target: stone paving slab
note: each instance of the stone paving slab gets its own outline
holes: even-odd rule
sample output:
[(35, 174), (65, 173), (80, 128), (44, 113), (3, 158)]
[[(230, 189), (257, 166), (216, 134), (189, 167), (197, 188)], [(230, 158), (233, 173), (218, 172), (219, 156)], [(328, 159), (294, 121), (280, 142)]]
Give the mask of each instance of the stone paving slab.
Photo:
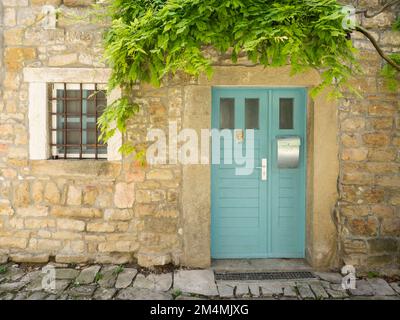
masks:
[(277, 296), (282, 295), (283, 297), (284, 285), (282, 282), (265, 282), (267, 283), (263, 283), (261, 286), (262, 295), (265, 297), (270, 296)]
[(314, 274), (322, 280), (324, 280), (328, 282), (333, 283), (341, 284), (342, 282), (343, 277), (340, 273), (322, 272), (315, 272)]
[(130, 287), (125, 289), (120, 290), (116, 298), (118, 300), (170, 300), (172, 299), (172, 295), (170, 294), (152, 291), (153, 290), (143, 289)]
[(331, 289), (326, 289), (327, 292), (331, 298), (336, 299), (343, 299), (348, 297), (348, 295), (346, 291), (342, 289), (337, 290)]
[(138, 273), (137, 269), (131, 268), (126, 268), (118, 275), (117, 280), (115, 286), (118, 289), (126, 288), (131, 285), (133, 280), (137, 274)]
[(56, 279), (62, 279), (66, 280), (71, 279), (75, 279), (79, 275), (80, 271), (75, 269), (69, 268), (59, 268), (61, 269), (56, 269)]
[(234, 290), (236, 286), (231, 284), (223, 283), (217, 283), (218, 293), (219, 293), (219, 297), (224, 298), (233, 298), (234, 296)]
[(329, 298), (329, 294), (326, 291), (322, 285), (323, 284), (317, 283), (311, 283), (310, 286), (311, 289), (317, 299), (325, 299)]
[(367, 280), (371, 286), (374, 290), (374, 295), (381, 296), (391, 296), (396, 295), (396, 293), (392, 288), (385, 280), (377, 278), (373, 278), (375, 279), (369, 279)]
[[(165, 274), (151, 274), (147, 276), (147, 277), (142, 274), (137, 275), (135, 280), (132, 286), (138, 288), (151, 290), (163, 292), (167, 291), (171, 288), (172, 284), (172, 273), (167, 273)], [(198, 293), (196, 292), (189, 292), (192, 293)]]
[(114, 266), (106, 266), (108, 267), (104, 267), (97, 273), (99, 278), (98, 283), (101, 287), (106, 288), (110, 288), (114, 287), (115, 284), (117, 279), (118, 273), (118, 267)]
[(249, 297), (250, 295), (249, 291), (249, 287), (247, 283), (238, 283), (236, 287), (235, 294), (236, 297)]
[(367, 280), (358, 280), (360, 281), (356, 281), (356, 288), (354, 289), (349, 289), (350, 293), (355, 296), (373, 296), (374, 294), (374, 290), (370, 284)]
[(180, 270), (174, 273), (174, 289), (179, 290), (186, 293), (197, 294), (207, 296), (217, 296), (218, 294), (217, 287), (215, 281), (214, 274), (212, 270)]
[(343, 290), (338, 273), (317, 273), (318, 279), (251, 281), (215, 281), (213, 270), (177, 270), (173, 273), (141, 273), (135, 268), (112, 265), (105, 265), (77, 266), (59, 265), (55, 270), (55, 289), (43, 288), (44, 278), (48, 273), (42, 273), (42, 267), (24, 268), (17, 265), (7, 264), (0, 276), (0, 300), (146, 300), (161, 300), (236, 299), (286, 300), (297, 299), (324, 299), (393, 300), (400, 300), (400, 281), (387, 283), (383, 278), (363, 279), (357, 279), (355, 289)]
[(397, 294), (400, 294), (400, 282), (392, 282), (394, 283), (390, 283), (390, 285)]
[(294, 286), (290, 285), (288, 285), (284, 284), (283, 289), (283, 296), (286, 297), (293, 298), (297, 298), (297, 293)]
[(309, 285), (305, 284), (301, 283), (303, 284), (298, 284), (297, 287), (299, 294), (302, 299), (315, 299), (315, 296), (311, 289)]
[(97, 273), (100, 271), (101, 267), (97, 265), (93, 265), (82, 270), (79, 275), (76, 279), (75, 281), (80, 284), (88, 284), (93, 282), (95, 278)]
[(97, 300), (111, 300), (115, 294), (117, 290), (118, 289), (112, 288), (107, 288), (99, 287), (101, 288), (97, 288), (93, 296), (94, 299)]

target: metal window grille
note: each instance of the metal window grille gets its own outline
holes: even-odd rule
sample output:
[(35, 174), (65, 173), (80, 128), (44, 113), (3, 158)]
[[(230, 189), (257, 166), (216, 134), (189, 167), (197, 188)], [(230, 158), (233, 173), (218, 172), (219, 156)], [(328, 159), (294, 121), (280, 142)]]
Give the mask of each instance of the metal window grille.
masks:
[(52, 159), (103, 159), (107, 157), (107, 145), (98, 139), (100, 133), (97, 124), (98, 117), (101, 115), (107, 103), (106, 94), (104, 89), (101, 85), (95, 84), (88, 84), (54, 83), (49, 85), (48, 92), (48, 96), (50, 119), (50, 146)]

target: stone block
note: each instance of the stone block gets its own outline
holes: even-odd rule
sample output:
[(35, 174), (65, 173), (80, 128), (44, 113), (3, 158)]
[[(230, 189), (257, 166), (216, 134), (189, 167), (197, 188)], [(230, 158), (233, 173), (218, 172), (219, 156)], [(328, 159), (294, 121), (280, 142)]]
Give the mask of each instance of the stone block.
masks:
[(7, 27), (11, 27), (16, 25), (16, 12), (14, 8), (5, 8), (4, 11), (4, 18), (3, 16), (4, 25)]
[(350, 173), (347, 173), (343, 174), (342, 183), (345, 184), (363, 185), (367, 185), (372, 183), (373, 181), (373, 175), (368, 173), (358, 172), (354, 172)]
[(0, 236), (0, 248), (11, 249), (9, 248), (18, 249), (25, 249), (27, 245), (27, 239), (23, 238), (10, 237), (6, 237)]
[(388, 176), (381, 176), (377, 177), (376, 181), (376, 185), (381, 186), (388, 187), (399, 188), (400, 186), (400, 177), (392, 175)]
[(363, 161), (367, 159), (368, 153), (368, 149), (364, 148), (344, 148), (342, 152), (341, 159), (347, 161)]
[(393, 126), (393, 124), (394, 122), (392, 118), (374, 118), (376, 119), (371, 119), (369, 122), (373, 130), (391, 129)]
[(397, 252), (398, 248), (398, 241), (394, 239), (388, 238), (377, 238), (375, 239), (369, 239), (368, 242), (369, 250), (371, 254), (394, 253)]
[(29, 205), (30, 201), (29, 183), (27, 182), (22, 182), (15, 187), (14, 192), (14, 197), (13, 202), (15, 207), (25, 207)]
[(369, 146), (383, 146), (388, 145), (390, 141), (390, 137), (388, 134), (380, 133), (368, 133), (361, 136), (365, 144)]
[(356, 132), (365, 128), (365, 119), (360, 117), (356, 117), (358, 118), (349, 118), (342, 121), (341, 125), (341, 129), (344, 131)]
[(396, 159), (397, 154), (397, 150), (394, 148), (370, 148), (368, 154), (368, 160), (375, 161), (379, 161), (383, 162), (388, 161), (392, 161)]
[(133, 206), (135, 199), (135, 188), (134, 183), (127, 183), (121, 182), (116, 185), (115, 189), (114, 200), (115, 205), (119, 208), (129, 208)]
[(400, 218), (396, 218), (392, 219), (384, 219), (382, 223), (381, 231), (382, 235), (389, 236), (393, 236), (397, 237), (400, 236)]
[(66, 217), (87, 218), (98, 218), (102, 217), (102, 213), (101, 210), (94, 208), (88, 208), (82, 207), (78, 208), (66, 207), (56, 206), (51, 208), (50, 213), (51, 215), (59, 217)]
[(392, 255), (382, 254), (384, 255), (368, 256), (365, 262), (365, 265), (367, 265), (369, 269), (372, 268), (384, 268), (388, 265), (392, 264), (393, 260), (393, 256)]
[(393, 105), (387, 104), (388, 105), (382, 104), (374, 104), (368, 107), (368, 113), (370, 116), (385, 117), (392, 117), (396, 114), (397, 110), (396, 109)]
[(87, 228), (86, 228), (88, 232), (114, 232), (115, 228), (114, 225), (108, 223), (102, 222), (88, 222), (87, 224)]
[(43, 201), (43, 196), (44, 188), (43, 183), (39, 181), (34, 181), (31, 187), (32, 199), (34, 202), (39, 203)]
[(133, 211), (130, 209), (106, 209), (104, 213), (104, 218), (105, 220), (118, 221), (128, 221), (132, 219), (133, 217)]
[(7, 70), (13, 72), (21, 70), (23, 66), (24, 61), (29, 60), (35, 59), (36, 57), (36, 49), (34, 48), (25, 47), (23, 48), (6, 48), (4, 52), (4, 62), (7, 68)]
[(14, 210), (9, 204), (5, 203), (0, 203), (0, 216), (12, 216), (14, 214)]
[(18, 208), (16, 210), (16, 215), (23, 217), (44, 217), (48, 215), (48, 210), (49, 210), (47, 206), (28, 206), (30, 207), (26, 207)]
[(364, 27), (373, 29), (374, 28), (383, 28), (390, 27), (395, 20), (396, 16), (394, 11), (386, 10), (380, 14), (368, 19), (363, 19), (363, 23), (362, 23)]
[(367, 247), (365, 241), (361, 240), (352, 240), (348, 239), (343, 242), (344, 250), (346, 254), (365, 254), (367, 251)]
[(61, 197), (60, 192), (57, 186), (54, 182), (48, 182), (45, 187), (44, 194), (44, 199), (49, 203), (54, 204), (58, 204), (60, 203), (60, 199)]
[(68, 53), (70, 54), (66, 54), (51, 56), (49, 59), (48, 65), (51, 66), (55, 67), (60, 66), (64, 66), (76, 64), (78, 63), (78, 55), (75, 53)]
[(71, 186), (68, 187), (67, 202), (68, 205), (81, 205), (82, 201), (82, 191), (80, 187), (76, 187), (71, 185)]
[(371, 207), (371, 213), (375, 215), (376, 217), (381, 218), (390, 218), (394, 217), (394, 211), (392, 207), (385, 205), (378, 204)]
[(98, 193), (97, 188), (94, 186), (86, 186), (83, 190), (83, 204), (93, 206), (95, 203)]
[(359, 218), (354, 218), (356, 219), (352, 219), (348, 222), (348, 226), (349, 230), (353, 235), (358, 236), (375, 236), (377, 233), (378, 223), (376, 219), (372, 218), (361, 219)]
[(35, 254), (23, 253), (20, 253), (16, 254), (12, 254), (11, 253), (10, 258), (13, 262), (22, 263), (45, 263), (49, 261), (49, 255), (47, 254)]
[(148, 180), (169, 180), (173, 179), (173, 174), (171, 170), (167, 169), (154, 169), (150, 171), (149, 171), (146, 176)]
[(137, 250), (138, 246), (137, 242), (136, 241), (124, 240), (119, 240), (115, 241), (109, 241), (104, 243), (100, 243), (98, 247), (98, 251), (106, 253), (111, 252), (133, 252)]
[(29, 242), (28, 248), (34, 250), (36, 250), (46, 252), (53, 252), (62, 248), (62, 242), (58, 240), (42, 239), (31, 238)]
[(20, 46), (22, 45), (24, 32), (24, 28), (16, 27), (15, 28), (4, 30), (3, 33), (4, 44), (8, 46)]
[(52, 219), (44, 219), (30, 218), (26, 218), (24, 224), (26, 229), (41, 229), (54, 228), (56, 224), (56, 221)]
[(165, 265), (170, 263), (171, 261), (171, 255), (167, 253), (148, 253), (140, 252), (136, 254), (137, 261), (140, 266), (145, 267), (149, 267)]
[(85, 222), (83, 221), (71, 219), (67, 219), (59, 218), (57, 220), (57, 228), (63, 230), (83, 231), (85, 228)]
[(71, 254), (66, 254), (62, 253), (64, 254), (57, 254), (55, 258), (56, 262), (61, 263), (85, 263), (89, 261), (89, 257), (87, 255)]

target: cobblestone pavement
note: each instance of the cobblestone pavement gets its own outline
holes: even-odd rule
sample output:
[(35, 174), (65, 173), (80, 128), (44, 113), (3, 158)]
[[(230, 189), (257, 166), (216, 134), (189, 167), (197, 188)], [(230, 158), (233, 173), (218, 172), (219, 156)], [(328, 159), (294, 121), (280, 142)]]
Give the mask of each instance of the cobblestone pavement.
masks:
[[(136, 268), (111, 265), (98, 265), (71, 267), (64, 265), (54, 265), (50, 264), (43, 267), (29, 267), (12, 264), (0, 265), (0, 300), (71, 300), (86, 300), (90, 299), (103, 300), (115, 299), (120, 300), (159, 300), (218, 299), (250, 298), (255, 299), (391, 299), (400, 300), (400, 281), (387, 283), (383, 278), (358, 279), (356, 283), (356, 289), (343, 290), (341, 286), (342, 276), (337, 273), (315, 273), (316, 278), (304, 280), (238, 281), (215, 281), (213, 270), (177, 270), (173, 272), (157, 274), (153, 273), (140, 273)], [(55, 278), (55, 282), (50, 281)]]

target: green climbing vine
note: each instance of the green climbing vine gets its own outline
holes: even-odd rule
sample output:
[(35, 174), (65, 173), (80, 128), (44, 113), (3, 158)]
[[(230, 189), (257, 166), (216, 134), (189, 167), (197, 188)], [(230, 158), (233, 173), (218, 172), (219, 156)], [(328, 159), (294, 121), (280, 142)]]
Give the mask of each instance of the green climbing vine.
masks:
[[(300, 72), (308, 68), (315, 68), (321, 71), (322, 83), (311, 92), (316, 95), (322, 88), (335, 84), (337, 95), (357, 68), (354, 49), (347, 30), (342, 26), (345, 15), (340, 4), (335, 0), (135, 0), (114, 0), (109, 5), (107, 14), (111, 17), (111, 25), (107, 30), (105, 37), (105, 57), (112, 69), (109, 90), (119, 86), (128, 91), (133, 84), (140, 82), (148, 82), (157, 87), (166, 75), (182, 72), (194, 76), (204, 73), (211, 77), (213, 72), (211, 59), (204, 54), (204, 48), (210, 46), (222, 53), (229, 53), (232, 61), (236, 63), (239, 53), (245, 53), (252, 62), (268, 66), (279, 66), (290, 64), (294, 73)], [(110, 124), (116, 122), (118, 127), (123, 133), (126, 129), (125, 121), (138, 110), (138, 106), (131, 103), (126, 96), (107, 107), (99, 121), (102, 139), (107, 141), (113, 134)], [(392, 69), (388, 67), (382, 71), (388, 78), (392, 78)], [(121, 151), (129, 153), (135, 149), (124, 145)]]

